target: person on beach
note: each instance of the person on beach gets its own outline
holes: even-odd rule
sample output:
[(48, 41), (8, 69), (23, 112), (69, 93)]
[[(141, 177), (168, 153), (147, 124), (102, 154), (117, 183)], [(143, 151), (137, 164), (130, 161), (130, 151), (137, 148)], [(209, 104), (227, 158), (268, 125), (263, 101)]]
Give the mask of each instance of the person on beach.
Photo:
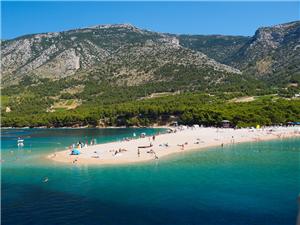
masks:
[(152, 154), (154, 153), (153, 149), (149, 149), (151, 150), (147, 151), (147, 153)]
[(140, 157), (140, 152), (139, 147), (137, 151), (138, 157)]
[(181, 150), (184, 150), (184, 144), (179, 145), (179, 144), (177, 145), (181, 147)]

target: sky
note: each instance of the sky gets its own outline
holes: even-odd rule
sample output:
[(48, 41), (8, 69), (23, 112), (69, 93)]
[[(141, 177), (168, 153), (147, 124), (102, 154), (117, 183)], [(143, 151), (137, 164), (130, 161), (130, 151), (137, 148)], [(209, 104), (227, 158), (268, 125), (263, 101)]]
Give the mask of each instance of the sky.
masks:
[(251, 2), (80, 2), (76, 1), (64, 2), (27, 2), (1, 1), (1, 39), (11, 39), (22, 35), (36, 33), (61, 31), (101, 24), (129, 23), (138, 27), (154, 31), (181, 34), (213, 34), (236, 35), (252, 36), (257, 28), (263, 26), (268, 26), (292, 21), (299, 20), (300, 16), (299, 14), (300, 2), (259, 2), (255, 1)]

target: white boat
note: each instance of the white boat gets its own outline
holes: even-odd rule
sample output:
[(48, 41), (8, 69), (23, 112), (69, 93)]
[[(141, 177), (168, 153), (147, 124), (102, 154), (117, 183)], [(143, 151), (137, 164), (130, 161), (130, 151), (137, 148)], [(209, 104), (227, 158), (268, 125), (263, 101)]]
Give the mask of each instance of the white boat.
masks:
[(24, 140), (19, 138), (17, 142), (18, 147), (23, 147), (24, 145)]

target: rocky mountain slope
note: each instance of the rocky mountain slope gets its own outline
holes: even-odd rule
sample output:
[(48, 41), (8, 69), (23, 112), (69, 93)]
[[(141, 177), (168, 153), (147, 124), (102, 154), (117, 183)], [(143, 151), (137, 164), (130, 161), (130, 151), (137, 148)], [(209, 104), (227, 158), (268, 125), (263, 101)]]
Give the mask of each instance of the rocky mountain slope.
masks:
[(118, 86), (133, 86), (144, 85), (148, 83), (167, 82), (178, 82), (187, 86), (195, 84), (204, 87), (223, 85), (229, 80), (233, 82), (235, 77), (247, 81), (247, 77), (263, 80), (270, 84), (286, 84), (292, 82), (300, 82), (300, 21), (268, 27), (259, 28), (253, 37), (214, 35), (178, 35), (158, 33), (140, 29), (128, 24), (102, 25), (62, 32), (27, 35), (11, 40), (1, 41), (1, 51), (2, 85), (7, 86), (18, 83), (29, 77), (31, 81), (46, 78), (57, 80), (65, 78), (105, 81)]
[(242, 72), (266, 81), (270, 84), (275, 85), (280, 83), (284, 84), (292, 82), (300, 82), (300, 21), (293, 22), (267, 27), (259, 28), (256, 32), (253, 37), (228, 36), (218, 35), (204, 36), (206, 35), (182, 35), (178, 36), (181, 45), (194, 50), (200, 51), (206, 54), (210, 57), (220, 62), (231, 66), (240, 69)]
[(209, 57), (214, 59), (221, 63), (226, 62), (228, 57), (233, 55), (250, 40), (250, 37), (240, 36), (213, 35), (177, 35), (181, 45), (187, 48), (202, 52)]
[(300, 21), (293, 22), (269, 27), (263, 27), (258, 29), (255, 34), (244, 46), (240, 48), (238, 52), (234, 54), (223, 62), (236, 67), (246, 72), (271, 81), (280, 82), (279, 78), (286, 81), (291, 81), (294, 77), (300, 76)]
[[(137, 85), (153, 81), (169, 81), (179, 76), (177, 70), (188, 70), (191, 68), (199, 72), (198, 80), (204, 79), (208, 76), (216, 82), (220, 82), (221, 78), (220, 73), (227, 74), (239, 74), (240, 71), (227, 65), (222, 64), (208, 57), (203, 53), (186, 48), (180, 45), (177, 37), (159, 33), (139, 29), (131, 25), (125, 24), (118, 25), (103, 25), (67, 31), (63, 32), (38, 34), (23, 36), (15, 39), (2, 42), (1, 53), (2, 57), (1, 61), (3, 84), (6, 85), (17, 83), (26, 76), (33, 78), (42, 78), (59, 79), (67, 77), (74, 77), (90, 75), (97, 76), (107, 80), (113, 81), (121, 85)], [(215, 73), (219, 74), (215, 79), (213, 78)], [(181, 72), (180, 76), (185, 75)]]

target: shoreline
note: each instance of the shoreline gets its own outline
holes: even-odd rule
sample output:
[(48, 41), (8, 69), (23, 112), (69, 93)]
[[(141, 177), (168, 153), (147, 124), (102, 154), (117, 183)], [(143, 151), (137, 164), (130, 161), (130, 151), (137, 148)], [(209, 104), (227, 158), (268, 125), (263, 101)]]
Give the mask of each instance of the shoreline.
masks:
[(98, 126), (92, 127), (87, 126), (75, 127), (51, 127), (41, 126), (39, 127), (0, 127), (0, 129), (116, 129), (133, 128), (138, 129), (147, 128), (160, 129), (158, 128), (167, 129), (172, 129), (171, 127), (167, 126), (153, 126), (145, 127), (133, 126), (129, 127), (123, 126), (112, 126), (102, 127)]
[[(213, 128), (190, 128), (186, 127), (180, 131), (177, 127), (176, 132), (174, 132), (156, 135), (153, 141), (153, 136), (116, 142), (103, 143), (82, 148), (79, 155), (70, 155), (71, 150), (62, 150), (46, 156), (47, 159), (66, 164), (83, 164), (104, 165), (127, 164), (145, 162), (153, 160), (158, 160), (162, 157), (177, 153), (191, 152), (196, 150), (199, 151), (208, 148), (242, 143), (264, 141), (286, 138), (296, 137), (300, 137), (300, 127), (271, 127), (256, 129), (251, 129)], [(175, 129), (168, 127), (163, 127), (169, 129)]]

